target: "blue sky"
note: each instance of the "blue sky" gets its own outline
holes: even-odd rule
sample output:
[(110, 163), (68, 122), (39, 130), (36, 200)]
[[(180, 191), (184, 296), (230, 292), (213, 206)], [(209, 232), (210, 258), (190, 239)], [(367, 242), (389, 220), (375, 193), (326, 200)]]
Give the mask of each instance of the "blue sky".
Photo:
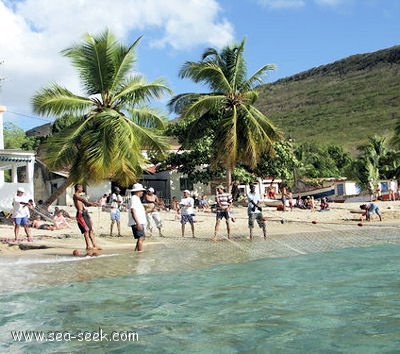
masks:
[[(8, 110), (3, 116), (4, 122), (11, 121), (25, 130), (50, 122), (51, 118), (37, 117), (31, 112), (30, 99), (36, 91), (52, 82), (56, 82), (81, 95), (77, 74), (68, 61), (58, 53), (79, 40), (85, 32), (98, 33), (108, 27), (123, 43), (130, 44), (140, 35), (144, 35), (137, 52), (138, 58), (136, 69), (150, 81), (159, 77), (164, 77), (176, 94), (180, 93), (207, 90), (187, 80), (178, 79), (177, 73), (185, 60), (197, 61), (206, 47), (220, 48), (229, 43), (247, 38), (245, 54), (250, 74), (265, 64), (277, 64), (277, 70), (270, 73), (268, 83), (285, 77), (356, 54), (371, 52), (400, 44), (400, 0), (112, 0), (59, 0), (51, 2), (47, 0), (0, 0), (0, 62), (0, 77), (5, 78), (0, 93), (0, 104), (7, 106)], [(153, 104), (163, 108), (170, 97), (166, 97), (163, 101)]]

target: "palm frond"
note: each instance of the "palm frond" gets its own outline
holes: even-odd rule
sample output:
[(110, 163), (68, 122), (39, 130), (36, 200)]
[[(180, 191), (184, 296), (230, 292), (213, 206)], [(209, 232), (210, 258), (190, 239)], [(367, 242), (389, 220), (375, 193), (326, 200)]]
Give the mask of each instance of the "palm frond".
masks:
[(85, 35), (83, 39), (83, 44), (77, 44), (60, 52), (65, 56), (71, 59), (72, 63), (78, 71), (83, 85), (87, 94), (90, 95), (95, 95), (101, 93), (108, 92), (112, 84), (114, 75), (114, 66), (113, 57), (116, 44), (115, 38), (108, 29), (99, 35), (93, 36), (90, 34)]
[(240, 90), (251, 90), (255, 88), (260, 84), (263, 84), (265, 81), (265, 77), (267, 77), (268, 73), (268, 71), (271, 71), (276, 70), (277, 66), (274, 64), (267, 64), (258, 70), (240, 86)]
[(158, 99), (162, 98), (165, 94), (172, 94), (172, 90), (166, 84), (163, 79), (157, 79), (150, 83), (146, 83), (141, 76), (137, 75), (138, 76), (133, 76), (126, 81), (122, 83), (121, 87), (122, 87), (121, 91), (114, 95), (112, 103), (116, 107), (122, 106), (126, 106), (139, 105), (144, 102), (148, 102), (152, 99)]
[(129, 114), (129, 118), (136, 124), (140, 126), (145, 128), (162, 130), (165, 128), (167, 117), (162, 115), (160, 111), (147, 106), (143, 106), (145, 107), (133, 108), (128, 109)]
[(232, 90), (231, 84), (225, 75), (221, 67), (217, 64), (213, 62), (202, 62), (198, 63), (194, 62), (186, 62), (182, 67), (179, 72), (179, 76), (182, 78), (188, 78), (192, 79), (195, 83), (202, 83), (209, 86), (213, 91), (222, 92), (231, 92)]
[(218, 110), (224, 109), (225, 104), (225, 95), (220, 95), (216, 94), (214, 95), (210, 94), (208, 95), (204, 95), (200, 96), (198, 100), (192, 103), (187, 109), (185, 113), (185, 117), (197, 117), (204, 116), (208, 112), (212, 113), (217, 114)]
[(136, 47), (141, 40), (143, 36), (140, 36), (131, 46), (127, 47), (123, 45), (119, 45), (115, 50), (113, 57), (114, 67), (114, 72), (112, 85), (110, 87), (110, 92), (118, 92), (120, 89), (120, 85), (124, 80), (127, 76), (130, 70), (131, 70), (136, 59), (135, 51)]
[(180, 94), (173, 97), (168, 103), (168, 107), (170, 112), (174, 112), (178, 114), (184, 115), (187, 108), (189, 106), (199, 99), (200, 99), (200, 97), (204, 95), (209, 95), (205, 93), (183, 93), (185, 94)]
[(66, 89), (54, 83), (47, 88), (45, 88), (35, 94), (32, 99), (33, 111), (38, 114), (47, 116), (54, 115), (54, 116), (61, 115), (66, 113), (75, 115), (84, 114), (91, 108), (93, 107), (93, 101), (87, 98), (78, 96)]

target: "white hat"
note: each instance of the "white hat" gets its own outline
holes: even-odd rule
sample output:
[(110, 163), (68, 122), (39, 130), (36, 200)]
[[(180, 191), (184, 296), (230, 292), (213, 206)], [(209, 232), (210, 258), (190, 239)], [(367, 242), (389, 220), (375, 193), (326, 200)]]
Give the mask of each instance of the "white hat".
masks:
[(149, 189), (148, 187), (148, 191), (152, 193), (156, 192), (155, 191), (154, 188), (150, 187)]
[(145, 191), (145, 189), (142, 184), (138, 183), (137, 183), (135, 184), (134, 184), (131, 191), (134, 192), (141, 191)]
[(20, 187), (17, 189), (17, 192), (21, 192), (24, 193), (25, 192), (24, 188)]
[(183, 194), (184, 193), (186, 193), (190, 194), (190, 191), (188, 190), (184, 190)]

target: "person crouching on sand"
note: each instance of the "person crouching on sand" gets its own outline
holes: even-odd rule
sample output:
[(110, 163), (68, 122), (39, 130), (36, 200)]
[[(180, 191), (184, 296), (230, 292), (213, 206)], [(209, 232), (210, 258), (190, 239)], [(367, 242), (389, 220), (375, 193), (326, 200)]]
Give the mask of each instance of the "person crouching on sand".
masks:
[(373, 203), (364, 204), (360, 205), (360, 209), (365, 210), (366, 212), (366, 219), (367, 221), (371, 221), (371, 218), (372, 214), (376, 213), (381, 221), (382, 221), (382, 218), (379, 207), (376, 203), (372, 202)]

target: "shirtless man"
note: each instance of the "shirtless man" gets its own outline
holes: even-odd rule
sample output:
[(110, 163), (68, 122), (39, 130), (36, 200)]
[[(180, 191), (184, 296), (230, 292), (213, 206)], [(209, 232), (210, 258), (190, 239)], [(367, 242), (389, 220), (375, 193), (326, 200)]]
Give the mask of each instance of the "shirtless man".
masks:
[[(95, 242), (94, 237), (94, 233), (91, 220), (88, 212), (85, 208), (85, 206), (89, 207), (90, 206), (97, 206), (97, 203), (91, 203), (81, 196), (81, 194), (83, 191), (83, 186), (80, 184), (75, 184), (75, 192), (73, 196), (74, 204), (77, 211), (76, 218), (78, 226), (81, 232), (84, 236), (86, 244), (86, 249), (88, 253), (94, 250), (100, 250), (103, 248), (98, 247)], [(90, 245), (91, 242), (92, 248)]]

